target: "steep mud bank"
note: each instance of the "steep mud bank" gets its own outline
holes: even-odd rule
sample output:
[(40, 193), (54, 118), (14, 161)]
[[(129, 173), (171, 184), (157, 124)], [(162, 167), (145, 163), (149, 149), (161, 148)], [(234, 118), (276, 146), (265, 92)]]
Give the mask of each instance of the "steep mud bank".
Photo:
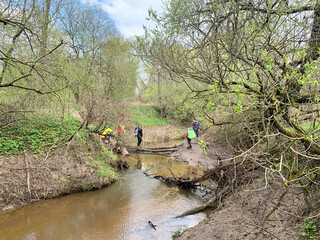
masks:
[(91, 136), (87, 139), (87, 143), (79, 143), (76, 138), (65, 145), (60, 147), (50, 154), (43, 156), (36, 156), (29, 152), (19, 156), (4, 157), (0, 158), (0, 210), (6, 210), (34, 202), (43, 199), (52, 198), (71, 193), (73, 192), (86, 191), (93, 189), (98, 189), (109, 184), (115, 180), (116, 176), (113, 171), (108, 171), (110, 159), (110, 157), (103, 154), (102, 146), (96, 136)]
[[(302, 230), (301, 224), (306, 216), (308, 207), (302, 189), (293, 187), (287, 188), (283, 183), (281, 179), (271, 178), (266, 178), (265, 173), (263, 168), (256, 168), (256, 170), (250, 172), (250, 180), (235, 188), (230, 184), (231, 189), (228, 194), (214, 205), (207, 219), (198, 224), (198, 225), (184, 231), (177, 239), (186, 240), (210, 239), (219, 240), (224, 240), (247, 239), (251, 240), (262, 239), (280, 239), (284, 240), (295, 239), (300, 239), (300, 234)], [(220, 164), (225, 164), (231, 161), (233, 154), (232, 147), (228, 143), (217, 138), (213, 131), (208, 135), (205, 134), (199, 139), (207, 141), (206, 154), (195, 141), (190, 149), (183, 147), (171, 156), (177, 160), (207, 169), (211, 169)], [(314, 216), (318, 213), (314, 211)]]
[[(188, 239), (216, 239), (222, 240), (245, 239), (253, 240), (260, 239), (280, 239), (284, 240), (295, 239), (299, 239), (299, 232), (301, 228), (298, 224), (303, 213), (303, 192), (299, 189), (290, 189), (278, 206), (279, 199), (286, 190), (284, 186), (276, 182), (266, 187), (265, 182), (263, 178), (257, 178), (254, 182), (249, 185), (237, 190), (230, 194), (221, 202), (219, 206), (210, 213), (207, 219), (203, 221), (198, 225), (185, 231), (179, 239), (185, 240)], [(269, 220), (265, 222), (265, 218), (271, 214)]]

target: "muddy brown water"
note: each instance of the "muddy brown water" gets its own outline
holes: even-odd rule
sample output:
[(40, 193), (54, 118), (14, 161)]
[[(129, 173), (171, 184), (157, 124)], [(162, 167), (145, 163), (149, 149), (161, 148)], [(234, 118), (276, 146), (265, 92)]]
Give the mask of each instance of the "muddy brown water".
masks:
[[(10, 212), (0, 213), (0, 240), (19, 239), (36, 240), (48, 239), (89, 240), (93, 239), (116, 240), (144, 240), (157, 239), (161, 240), (172, 239), (172, 234), (197, 224), (206, 217), (205, 212), (181, 218), (174, 217), (191, 208), (199, 206), (203, 200), (194, 192), (171, 186), (144, 174), (144, 170), (156, 175), (162, 174), (167, 175), (175, 174), (176, 176), (201, 174), (201, 169), (173, 161), (170, 157), (145, 154), (143, 155), (132, 155), (127, 160), (131, 168), (122, 172), (122, 176), (117, 182), (101, 190), (74, 194), (55, 199), (47, 200), (35, 203)], [(156, 225), (156, 230), (149, 226), (148, 221)]]

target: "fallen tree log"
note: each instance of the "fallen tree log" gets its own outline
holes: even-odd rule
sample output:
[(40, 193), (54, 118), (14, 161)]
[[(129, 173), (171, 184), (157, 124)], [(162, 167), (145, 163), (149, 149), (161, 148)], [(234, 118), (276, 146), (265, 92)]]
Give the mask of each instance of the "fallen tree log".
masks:
[[(177, 177), (173, 175), (173, 173), (172, 172), (173, 177), (155, 176), (152, 177), (159, 179), (172, 185), (173, 185), (184, 188), (191, 188), (197, 184), (209, 179), (215, 180), (214, 181), (218, 184), (216, 185), (221, 186), (222, 189), (225, 185), (231, 184), (233, 173), (233, 169), (234, 165), (235, 164), (231, 163), (223, 166), (216, 166), (216, 167), (205, 172), (203, 176), (193, 178), (187, 177)], [(147, 171), (145, 174), (148, 175)]]
[(172, 177), (154, 176), (154, 177), (171, 184), (179, 187), (186, 188), (193, 188), (196, 184), (204, 181), (210, 179), (214, 181), (217, 185), (216, 192), (215, 196), (204, 204), (198, 207), (188, 210), (181, 214), (175, 217), (177, 218), (182, 217), (189, 215), (198, 213), (208, 208), (216, 208), (225, 196), (227, 196), (230, 192), (234, 191), (236, 187), (242, 185), (247, 182), (251, 181), (258, 176), (253, 174), (254, 170), (259, 168), (261, 166), (250, 164), (236, 165), (235, 162), (233, 162), (223, 165), (219, 165), (214, 168), (209, 170), (205, 172), (203, 176), (197, 178), (181, 177)]
[(160, 147), (146, 148), (142, 148), (131, 146), (126, 146), (126, 148), (128, 151), (129, 152), (137, 153), (154, 154), (170, 154), (178, 150), (183, 144), (180, 144), (169, 147)]
[(181, 214), (175, 217), (178, 218), (194, 214), (198, 213), (208, 208), (212, 208), (219, 205), (216, 203), (219, 202), (217, 201), (223, 197), (223, 195), (227, 195), (231, 190), (231, 185), (227, 186), (222, 190), (214, 197), (201, 206), (188, 210)]

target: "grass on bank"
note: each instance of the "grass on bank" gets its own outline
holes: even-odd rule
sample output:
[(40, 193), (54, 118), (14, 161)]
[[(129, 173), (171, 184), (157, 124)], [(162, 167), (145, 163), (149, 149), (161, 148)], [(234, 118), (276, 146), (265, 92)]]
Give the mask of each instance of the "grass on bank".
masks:
[(147, 105), (133, 105), (128, 107), (128, 108), (131, 113), (130, 121), (135, 125), (148, 126), (163, 126), (169, 123), (168, 122), (168, 121), (161, 116), (159, 110), (153, 106)]
[[(32, 151), (35, 154), (41, 155), (45, 153), (49, 148), (49, 147), (53, 146), (53, 149), (59, 146), (63, 140), (70, 138), (77, 130), (80, 127), (81, 123), (79, 120), (73, 117), (67, 118), (63, 121), (60, 120), (52, 116), (44, 116), (36, 115), (38, 116), (33, 116), (26, 120), (21, 120), (9, 126), (0, 129), (0, 155), (5, 155), (7, 156), (21, 154), (27, 149)], [(80, 132), (80, 134), (84, 134), (84, 132)]]

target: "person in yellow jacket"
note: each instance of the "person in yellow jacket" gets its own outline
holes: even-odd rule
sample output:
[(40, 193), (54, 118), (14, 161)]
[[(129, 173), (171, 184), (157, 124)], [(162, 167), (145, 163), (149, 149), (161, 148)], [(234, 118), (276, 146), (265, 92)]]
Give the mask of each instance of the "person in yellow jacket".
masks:
[(101, 137), (104, 143), (105, 142), (107, 144), (111, 143), (110, 142), (110, 138), (113, 133), (112, 129), (108, 128), (102, 133)]

